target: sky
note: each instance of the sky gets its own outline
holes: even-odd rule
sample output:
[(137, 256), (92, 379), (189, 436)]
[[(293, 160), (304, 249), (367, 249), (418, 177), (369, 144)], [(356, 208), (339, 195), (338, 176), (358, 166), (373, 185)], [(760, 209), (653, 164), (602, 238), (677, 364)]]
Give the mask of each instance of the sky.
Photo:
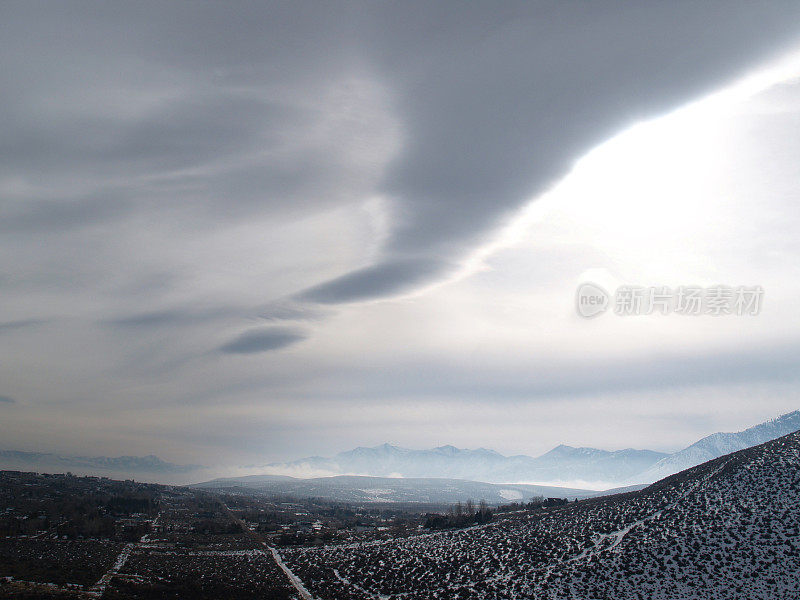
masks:
[[(540, 2), (235, 2), (231, 3), (3, 2), (0, 14), (0, 449), (111, 456), (155, 454), (168, 461), (229, 469), (389, 442), (415, 448), (452, 445), (538, 455), (561, 443), (612, 449), (631, 447), (675, 451), (714, 431), (740, 429), (800, 407), (800, 240), (800, 162), (800, 5), (795, 2)], [(761, 286), (764, 300), (758, 315), (601, 315), (588, 320), (575, 313), (575, 290), (585, 281), (613, 291), (620, 286)]]

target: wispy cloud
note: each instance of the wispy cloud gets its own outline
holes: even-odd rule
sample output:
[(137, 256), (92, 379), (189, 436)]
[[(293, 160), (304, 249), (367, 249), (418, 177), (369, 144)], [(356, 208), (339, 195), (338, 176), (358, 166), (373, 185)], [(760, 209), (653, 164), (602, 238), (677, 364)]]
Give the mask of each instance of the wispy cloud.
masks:
[(26, 319), (22, 320), (10, 321), (4, 322), (0, 322), (0, 334), (7, 332), (34, 327), (43, 324), (46, 320), (36, 319)]
[(254, 354), (282, 349), (306, 339), (307, 334), (299, 329), (283, 327), (271, 327), (254, 329), (244, 332), (229, 342), (220, 347), (221, 352), (229, 354)]

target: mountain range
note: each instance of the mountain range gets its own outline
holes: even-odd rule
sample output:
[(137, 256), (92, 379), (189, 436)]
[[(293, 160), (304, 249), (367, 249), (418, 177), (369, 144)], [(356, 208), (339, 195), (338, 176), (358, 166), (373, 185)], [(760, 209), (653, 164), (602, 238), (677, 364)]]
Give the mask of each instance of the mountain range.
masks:
[(29, 452), (14, 450), (0, 450), (0, 469), (60, 473), (70, 471), (80, 475), (101, 473), (110, 476), (122, 476), (126, 477), (136, 474), (147, 476), (151, 479), (154, 477), (189, 473), (204, 468), (198, 465), (180, 465), (165, 461), (154, 455), (140, 456), (100, 457), (65, 456), (49, 453)]
[[(522, 455), (506, 456), (489, 449), (461, 449), (448, 445), (426, 450), (413, 450), (387, 444), (371, 447), (359, 447), (329, 458), (315, 456), (285, 463), (274, 463), (250, 468), (263, 474), (259, 486), (267, 479), (264, 475), (291, 475), (295, 477), (274, 477), (268, 487), (277, 493), (280, 486), (297, 492), (328, 491), (324, 495), (364, 500), (370, 496), (370, 489), (392, 490), (389, 496), (400, 499), (408, 496), (407, 486), (396, 482), (397, 478), (447, 480), (442, 497), (462, 494), (453, 480), (498, 484), (502, 487), (482, 490), (482, 494), (500, 501), (542, 493), (549, 496), (584, 497), (591, 494), (590, 489), (604, 489), (647, 484), (728, 453), (758, 445), (800, 429), (800, 411), (795, 411), (739, 432), (712, 434), (675, 453), (670, 454), (648, 450), (627, 449), (614, 451), (561, 445), (538, 457)], [(0, 469), (102, 475), (174, 483), (176, 479), (186, 480), (204, 467), (171, 463), (154, 456), (85, 457), (0, 449)], [(387, 478), (388, 482), (365, 482), (341, 479), (328, 483), (319, 481), (322, 476), (333, 477), (345, 475)], [(242, 481), (251, 484), (257, 481), (247, 478), (234, 478), (225, 482)], [(523, 484), (538, 485), (540, 490), (516, 488)], [(440, 494), (429, 491), (420, 492), (419, 497)], [(298, 484), (298, 478), (307, 480), (307, 484)], [(479, 490), (472, 489), (476, 498)]]
[(545, 485), (599, 488), (649, 483), (731, 452), (754, 446), (800, 429), (800, 411), (795, 411), (739, 432), (712, 434), (682, 450), (671, 454), (649, 450), (631, 449), (611, 451), (592, 448), (561, 445), (538, 457), (522, 455), (506, 456), (489, 449), (461, 449), (448, 445), (426, 450), (414, 450), (387, 444), (371, 447), (359, 447), (330, 458), (315, 456), (284, 463), (272, 463), (259, 468), (266, 473), (302, 476), (312, 474), (317, 476), (356, 475), (379, 477), (429, 478), (460, 479), (493, 483), (532, 483)]

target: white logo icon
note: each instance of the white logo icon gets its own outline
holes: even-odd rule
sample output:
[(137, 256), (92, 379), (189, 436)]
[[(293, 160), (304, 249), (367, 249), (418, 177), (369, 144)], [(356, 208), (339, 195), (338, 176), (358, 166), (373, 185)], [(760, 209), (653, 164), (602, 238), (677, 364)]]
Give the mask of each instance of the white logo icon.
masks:
[(606, 311), (609, 306), (610, 296), (603, 288), (595, 284), (587, 282), (579, 285), (576, 295), (576, 309), (579, 315), (585, 318), (590, 318), (598, 315)]

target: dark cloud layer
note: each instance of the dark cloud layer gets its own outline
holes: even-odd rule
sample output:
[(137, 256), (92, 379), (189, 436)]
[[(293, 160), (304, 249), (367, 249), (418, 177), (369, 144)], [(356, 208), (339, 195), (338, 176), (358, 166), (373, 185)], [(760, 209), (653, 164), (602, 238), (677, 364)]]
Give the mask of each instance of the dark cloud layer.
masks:
[[(378, 192), (391, 200), (394, 218), (377, 263), (302, 292), (300, 298), (329, 304), (390, 296), (436, 279), (482, 243), (522, 205), (558, 179), (583, 152), (636, 119), (656, 115), (711, 90), (797, 42), (800, 5), (795, 2), (745, 3), (636, 2), (632, 3), (360, 3), (64, 3), (44, 9), (33, 3), (6, 3), (0, 31), (7, 45), (0, 65), (14, 83), (4, 85), (4, 116), (0, 118), (0, 173), (38, 181), (45, 190), (0, 205), (0, 223), (16, 232), (132, 218), (145, 213), (207, 226), (277, 213), (309, 213)], [(296, 142), (324, 130), (325, 105), (313, 104), (326, 85), (354, 74), (370, 77), (386, 90), (403, 132), (403, 146), (377, 182), (364, 165), (347, 164), (334, 133), (305, 146)], [(371, 142), (369, 131), (358, 144)]]
[[(384, 190), (398, 203), (401, 216), (385, 248), (386, 262), (329, 283), (343, 301), (388, 295), (440, 274), (427, 268), (431, 259), (461, 259), (520, 206), (566, 173), (572, 162), (589, 148), (636, 119), (655, 116), (714, 88), (798, 40), (800, 5), (783, 2), (765, 4), (693, 3), (555, 3), (441, 4), (435, 6), (405, 3), (377, 13), (376, 26), (365, 33), (372, 44), (378, 65), (395, 87), (408, 141), (400, 158), (391, 165)], [(416, 256), (421, 269), (395, 269), (390, 265), (409, 256)]]
[(399, 400), (411, 398), (448, 398), (466, 402), (495, 403), (538, 402), (547, 404), (550, 400), (632, 393), (648, 394), (708, 386), (710, 395), (716, 387), (782, 382), (794, 383), (800, 380), (800, 343), (751, 344), (705, 352), (679, 352), (651, 353), (623, 361), (582, 356), (578, 359), (549, 361), (546, 356), (534, 356), (529, 364), (521, 364), (516, 356), (501, 364), (490, 364), (479, 359), (458, 361), (449, 356), (430, 357), (425, 360), (401, 359), (364, 368), (354, 365), (306, 374), (311, 386), (298, 392), (298, 397), (314, 398), (320, 388), (325, 390), (326, 398), (339, 400), (358, 399), (373, 401)]
[(171, 309), (146, 312), (139, 312), (103, 321), (104, 324), (122, 328), (139, 329), (194, 325), (228, 317), (240, 317), (242, 311), (233, 307), (222, 307), (211, 309), (199, 310), (190, 306), (179, 309)]
[(220, 351), (227, 354), (252, 354), (278, 350), (302, 341), (308, 336), (301, 330), (287, 327), (266, 328), (252, 329), (243, 333), (231, 341), (220, 347)]

